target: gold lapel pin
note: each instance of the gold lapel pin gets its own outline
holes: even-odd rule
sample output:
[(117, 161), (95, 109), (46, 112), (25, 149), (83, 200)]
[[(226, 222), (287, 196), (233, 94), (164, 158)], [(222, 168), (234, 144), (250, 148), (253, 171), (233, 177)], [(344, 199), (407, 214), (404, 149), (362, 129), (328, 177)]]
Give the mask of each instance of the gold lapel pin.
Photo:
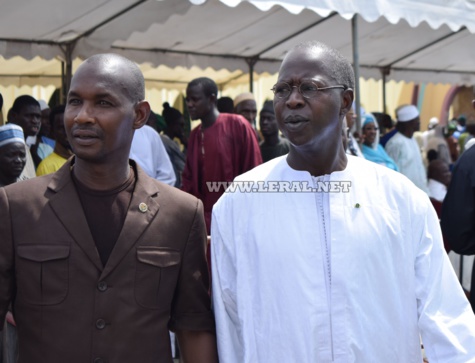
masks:
[(147, 204), (142, 202), (142, 203), (139, 204), (139, 210), (143, 213), (147, 212), (148, 208)]

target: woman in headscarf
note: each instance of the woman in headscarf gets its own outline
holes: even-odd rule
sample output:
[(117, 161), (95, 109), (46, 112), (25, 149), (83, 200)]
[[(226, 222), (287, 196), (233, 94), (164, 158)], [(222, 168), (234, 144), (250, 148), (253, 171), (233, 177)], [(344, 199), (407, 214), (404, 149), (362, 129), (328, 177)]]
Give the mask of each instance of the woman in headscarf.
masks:
[(363, 154), (366, 159), (385, 166), (398, 172), (398, 168), (395, 162), (388, 155), (385, 150), (379, 142), (379, 133), (378, 124), (375, 117), (370, 113), (366, 113), (362, 118), (363, 123), (362, 130), (364, 141), (362, 146), (362, 150)]

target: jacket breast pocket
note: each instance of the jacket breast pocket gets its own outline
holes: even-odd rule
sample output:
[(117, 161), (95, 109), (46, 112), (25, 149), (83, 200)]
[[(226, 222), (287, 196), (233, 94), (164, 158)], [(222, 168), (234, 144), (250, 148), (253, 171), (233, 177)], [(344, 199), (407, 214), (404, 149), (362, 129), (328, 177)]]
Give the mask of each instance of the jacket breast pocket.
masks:
[(135, 282), (135, 296), (137, 303), (143, 307), (153, 309), (166, 309), (170, 306), (173, 296), (178, 276), (181, 256), (179, 251), (166, 248), (158, 247), (143, 246), (137, 248), (137, 260)]
[(21, 245), (17, 247), (17, 264), (16, 268), (17, 282), (17, 295), (19, 300), (32, 304), (39, 305), (52, 305), (61, 303), (66, 297), (68, 293), (69, 265), (68, 259), (70, 251), (70, 247), (66, 245)]

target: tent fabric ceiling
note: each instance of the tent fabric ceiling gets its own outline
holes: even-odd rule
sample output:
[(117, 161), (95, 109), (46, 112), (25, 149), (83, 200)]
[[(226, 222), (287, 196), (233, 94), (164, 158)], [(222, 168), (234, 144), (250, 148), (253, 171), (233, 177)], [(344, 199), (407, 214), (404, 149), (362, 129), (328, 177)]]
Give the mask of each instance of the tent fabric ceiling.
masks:
[[(383, 16), (392, 24), (396, 24), (402, 19), (406, 20), (411, 27), (415, 27), (424, 21), (428, 23), (432, 29), (437, 29), (443, 24), (448, 25), (451, 30), (456, 31), (465, 26), (469, 28), (470, 32), (475, 33), (475, 24), (473, 20), (473, 13), (475, 9), (475, 0), (469, 0), (358, 0), (352, 1), (336, 0), (284, 0), (280, 1), (270, 0), (220, 0), (227, 5), (233, 7), (243, 2), (247, 1), (263, 11), (268, 11), (274, 6), (283, 6), (289, 13), (298, 14), (305, 9), (311, 10), (323, 17), (327, 17), (331, 12), (337, 12), (348, 21), (356, 14), (360, 15), (366, 22), (374, 22)], [(207, 0), (189, 0), (195, 4), (203, 4)]]
[[(276, 72), (287, 50), (297, 42), (318, 39), (338, 49), (351, 60), (353, 52), (351, 18), (358, 13), (358, 46), (361, 77), (381, 79), (383, 70), (390, 70), (387, 80), (463, 84), (475, 84), (475, 21), (475, 0), (355, 0), (351, 1), (319, 0), (283, 0), (279, 1), (247, 0), (84, 0), (80, 2), (69, 0), (0, 0), (2, 7), (0, 18), (0, 66), (0, 81), (33, 82), (44, 76), (45, 82), (57, 80), (61, 73), (60, 60), (84, 58), (96, 53), (111, 52), (120, 53), (141, 64), (147, 79), (158, 84), (171, 87), (185, 83), (197, 75), (213, 73), (223, 84), (248, 73), (252, 64), (255, 74)], [(19, 67), (6, 66), (17, 56), (30, 60)]]

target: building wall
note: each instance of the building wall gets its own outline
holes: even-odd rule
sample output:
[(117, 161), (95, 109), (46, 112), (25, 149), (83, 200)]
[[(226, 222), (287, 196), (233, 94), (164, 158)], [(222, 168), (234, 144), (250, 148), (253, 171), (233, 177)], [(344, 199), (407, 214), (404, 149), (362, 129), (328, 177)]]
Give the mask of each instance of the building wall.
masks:
[(452, 117), (457, 117), (460, 115), (464, 115), (468, 118), (470, 116), (475, 114), (474, 110), (472, 106), (472, 101), (475, 97), (472, 88), (468, 87), (462, 87), (457, 93), (452, 103), (453, 113)]

